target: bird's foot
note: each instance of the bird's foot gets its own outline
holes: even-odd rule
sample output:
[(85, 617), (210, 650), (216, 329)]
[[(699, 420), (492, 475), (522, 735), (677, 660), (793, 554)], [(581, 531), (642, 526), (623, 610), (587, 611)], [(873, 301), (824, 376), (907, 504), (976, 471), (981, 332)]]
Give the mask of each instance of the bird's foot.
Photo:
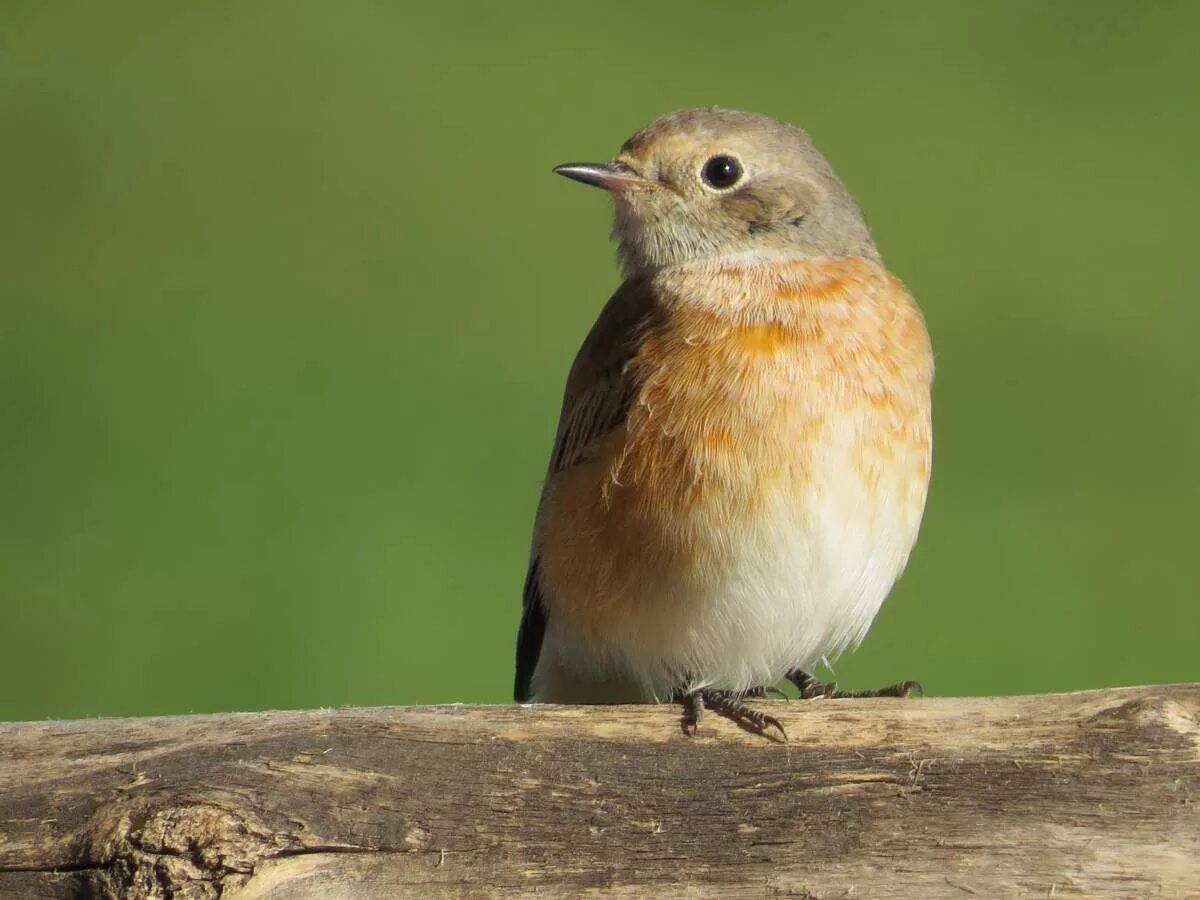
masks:
[(825, 698), (831, 699), (885, 697), (908, 698), (914, 695), (920, 696), (923, 692), (920, 682), (910, 680), (902, 681), (876, 689), (860, 690), (841, 690), (835, 682), (823, 683), (809, 673), (799, 670), (788, 673), (785, 677), (796, 686), (802, 699)]
[(695, 737), (704, 712), (707, 708), (743, 728), (768, 737), (770, 728), (777, 730), (781, 739), (787, 742), (787, 734), (781, 723), (773, 716), (751, 708), (742, 701), (746, 697), (765, 697), (769, 692), (783, 693), (772, 687), (755, 688), (743, 693), (710, 689), (704, 689), (678, 694), (676, 698), (684, 707), (682, 722), (684, 733)]
[(741, 698), (761, 699), (769, 696), (773, 696), (779, 699), (785, 700), (789, 699), (786, 693), (776, 686), (772, 685), (752, 688), (741, 694)]

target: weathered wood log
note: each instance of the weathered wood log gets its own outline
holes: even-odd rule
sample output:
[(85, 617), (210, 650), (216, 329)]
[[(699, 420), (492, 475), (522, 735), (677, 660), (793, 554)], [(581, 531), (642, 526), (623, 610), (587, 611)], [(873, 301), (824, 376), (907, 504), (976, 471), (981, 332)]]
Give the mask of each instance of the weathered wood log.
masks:
[(762, 701), (785, 723), (791, 742), (777, 744), (709, 715), (696, 738), (684, 736), (674, 707), (440, 707), (331, 710), (0, 725), (0, 898), (266, 898), (633, 897), (831, 897), (1200, 896), (1200, 684), (992, 699)]

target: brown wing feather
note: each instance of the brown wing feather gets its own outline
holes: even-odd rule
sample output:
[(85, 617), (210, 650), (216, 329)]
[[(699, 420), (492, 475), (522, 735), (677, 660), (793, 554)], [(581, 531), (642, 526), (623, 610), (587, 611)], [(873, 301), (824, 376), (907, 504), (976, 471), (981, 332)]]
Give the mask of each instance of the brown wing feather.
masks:
[[(567, 380), (561, 412), (548, 470), (548, 477), (587, 460), (592, 450), (605, 436), (624, 422), (635, 390), (625, 366), (636, 351), (636, 343), (645, 322), (654, 312), (653, 296), (646, 281), (632, 280), (624, 283), (610, 299), (590, 331), (576, 357)], [(514, 698), (521, 703), (529, 698), (532, 675), (537, 663), (546, 626), (546, 612), (543, 604), (537, 557), (532, 555), (523, 592), (523, 614), (518, 634)]]
[(652, 295), (643, 281), (632, 281), (624, 283), (607, 303), (577, 354), (568, 377), (548, 473), (560, 472), (586, 458), (591, 447), (624, 421), (633, 394), (625, 368), (636, 350), (636, 343), (644, 323), (653, 310)]

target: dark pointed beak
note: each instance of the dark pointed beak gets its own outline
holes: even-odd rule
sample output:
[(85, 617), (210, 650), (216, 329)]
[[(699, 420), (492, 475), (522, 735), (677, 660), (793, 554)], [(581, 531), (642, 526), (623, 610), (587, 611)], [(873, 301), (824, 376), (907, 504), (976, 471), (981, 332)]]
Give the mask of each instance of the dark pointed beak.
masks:
[(554, 168), (554, 172), (568, 178), (612, 191), (623, 190), (638, 185), (644, 184), (645, 180), (632, 169), (621, 163), (569, 163), (560, 165)]

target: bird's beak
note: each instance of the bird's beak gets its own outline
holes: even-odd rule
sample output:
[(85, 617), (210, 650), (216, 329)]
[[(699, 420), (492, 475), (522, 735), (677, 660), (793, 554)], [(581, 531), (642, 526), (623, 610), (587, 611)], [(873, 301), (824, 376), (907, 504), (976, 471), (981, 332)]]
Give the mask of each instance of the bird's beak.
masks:
[(647, 183), (644, 179), (630, 167), (620, 162), (612, 163), (569, 163), (556, 166), (553, 171), (565, 177), (612, 191), (621, 191)]

